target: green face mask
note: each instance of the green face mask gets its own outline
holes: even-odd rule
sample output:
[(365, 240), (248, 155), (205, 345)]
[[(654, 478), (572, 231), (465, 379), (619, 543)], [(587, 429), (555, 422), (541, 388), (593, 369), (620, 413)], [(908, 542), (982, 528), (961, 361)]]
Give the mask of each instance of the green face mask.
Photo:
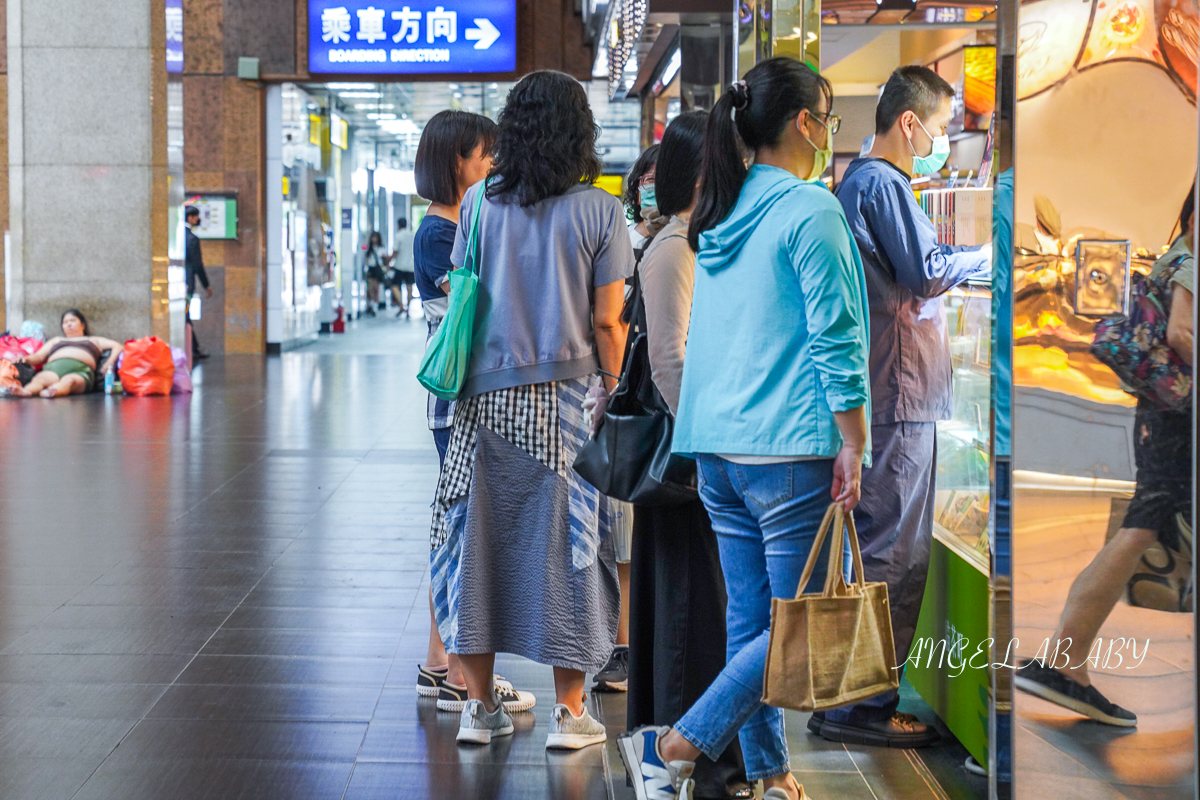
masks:
[(656, 203), (655, 183), (649, 183), (642, 186), (640, 190), (640, 203), (642, 208), (657, 208)]
[(805, 139), (815, 150), (813, 167), (810, 173), (804, 180), (811, 182), (820, 178), (832, 160), (833, 150), (833, 133), (828, 131), (829, 127), (827, 123), (819, 119), (815, 115), (811, 117), (827, 128), (827, 139), (825, 148), (820, 148), (805, 135), (800, 127), (799, 116), (797, 118), (797, 128)]
[(918, 117), (917, 121), (926, 135), (931, 137), (932, 149), (928, 156), (917, 156), (910, 140), (910, 148), (914, 153), (913, 174), (931, 174), (939, 171), (945, 163), (950, 152), (949, 139), (947, 135), (943, 135), (936, 137), (930, 136)]

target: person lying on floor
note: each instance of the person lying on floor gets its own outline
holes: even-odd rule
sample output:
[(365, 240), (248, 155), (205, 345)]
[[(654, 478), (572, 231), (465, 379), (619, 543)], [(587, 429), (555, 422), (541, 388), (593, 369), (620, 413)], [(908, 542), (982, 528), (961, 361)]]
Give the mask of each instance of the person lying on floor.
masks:
[[(12, 390), (13, 395), (26, 397), (39, 396), (47, 398), (84, 393), (92, 389), (97, 369), (102, 373), (112, 370), (123, 347), (121, 343), (102, 337), (90, 335), (86, 318), (76, 308), (65, 311), (61, 319), (62, 336), (53, 338), (34, 354), (23, 357), (21, 362), (42, 368), (25, 387)], [(110, 357), (100, 366), (101, 353), (110, 350)]]

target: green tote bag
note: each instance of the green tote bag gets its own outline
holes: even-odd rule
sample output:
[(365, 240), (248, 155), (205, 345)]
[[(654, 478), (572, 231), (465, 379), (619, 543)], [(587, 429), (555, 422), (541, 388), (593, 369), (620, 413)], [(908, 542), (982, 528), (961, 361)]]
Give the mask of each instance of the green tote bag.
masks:
[(455, 400), (462, 391), (471, 357), (478, 288), (478, 260), (480, 216), (482, 203), (486, 190), (486, 184), (478, 190), (463, 267), (449, 272), (450, 292), (447, 312), (429, 343), (418, 371), (418, 381), (435, 397), (446, 400)]

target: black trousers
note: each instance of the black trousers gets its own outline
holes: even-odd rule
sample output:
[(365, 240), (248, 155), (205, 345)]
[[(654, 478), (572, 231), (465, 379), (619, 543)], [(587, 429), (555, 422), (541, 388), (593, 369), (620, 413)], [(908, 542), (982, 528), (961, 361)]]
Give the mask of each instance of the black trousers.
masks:
[[(726, 592), (715, 533), (700, 499), (686, 505), (662, 508), (635, 506), (630, 579), (630, 655), (627, 720), (629, 730), (641, 725), (674, 725), (711, 684), (726, 664)], [(728, 798), (748, 786), (740, 746), (736, 737), (716, 763), (701, 754), (694, 773), (696, 798)]]

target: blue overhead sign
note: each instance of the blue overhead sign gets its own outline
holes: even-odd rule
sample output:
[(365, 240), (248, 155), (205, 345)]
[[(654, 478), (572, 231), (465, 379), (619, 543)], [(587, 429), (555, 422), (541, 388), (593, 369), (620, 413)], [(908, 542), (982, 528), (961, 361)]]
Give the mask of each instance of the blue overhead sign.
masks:
[(516, 0), (309, 0), (309, 71), (314, 74), (393, 75), (443, 73), (495, 73), (516, 71)]

